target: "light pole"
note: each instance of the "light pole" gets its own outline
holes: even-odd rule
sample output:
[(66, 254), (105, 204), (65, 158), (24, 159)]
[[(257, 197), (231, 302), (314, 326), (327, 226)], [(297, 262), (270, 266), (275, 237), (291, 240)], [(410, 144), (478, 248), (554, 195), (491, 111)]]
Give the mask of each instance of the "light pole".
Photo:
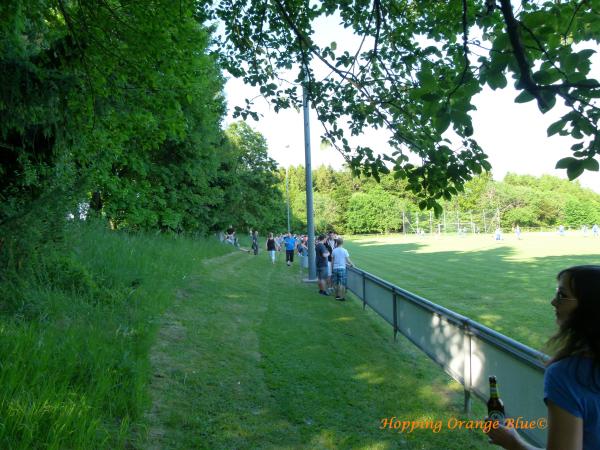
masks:
[(309, 272), (307, 281), (311, 282), (316, 281), (316, 270), (314, 233), (313, 200), (312, 174), (311, 161), (310, 133), (309, 120), (309, 102), (306, 88), (303, 84), (303, 102), (304, 124), (305, 156), (306, 190), (307, 222), (308, 244), (308, 254)]
[[(287, 210), (287, 230), (289, 234), (291, 232), (290, 223), (290, 206), (289, 187), (288, 168), (286, 168), (286, 190)], [(285, 147), (289, 149), (289, 146)]]

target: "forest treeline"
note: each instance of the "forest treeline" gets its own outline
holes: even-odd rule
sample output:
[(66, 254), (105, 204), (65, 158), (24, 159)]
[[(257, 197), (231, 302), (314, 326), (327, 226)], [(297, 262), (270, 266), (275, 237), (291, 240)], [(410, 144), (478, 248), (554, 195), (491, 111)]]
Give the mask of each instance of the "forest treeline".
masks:
[(58, 240), (66, 218), (101, 217), (111, 228), (133, 231), (161, 231), (204, 235), (233, 223), (240, 227), (273, 226), (268, 220), (285, 215), (272, 213), (283, 205), (276, 179), (276, 164), (268, 157), (265, 139), (242, 122), (223, 128), (226, 105), (223, 93), (224, 79), (215, 54), (210, 51), (211, 32), (205, 25), (207, 18), (195, 2), (156, 1), (119, 3), (107, 1), (91, 2), (44, 0), (34, 2), (8, 1), (0, 5), (0, 252), (18, 259), (38, 251), (44, 244)]
[[(500, 216), (500, 227), (510, 229), (516, 225), (528, 228), (551, 228), (560, 225), (571, 227), (589, 226), (600, 222), (600, 195), (575, 183), (549, 175), (538, 176), (507, 174), (503, 181), (494, 181), (491, 173), (487, 172), (465, 183), (464, 191), (442, 204), (447, 220), (447, 228), (456, 232), (456, 217), (471, 231), (471, 219), (480, 230), (497, 226), (497, 217)], [(419, 199), (406, 189), (406, 181), (395, 179), (392, 174), (383, 175), (379, 184), (371, 178), (354, 178), (349, 170), (335, 170), (330, 167), (322, 166), (313, 171), (315, 223), (317, 230), (333, 229), (342, 233), (379, 233), (404, 231), (403, 224), (407, 232), (415, 232), (418, 219), (425, 232), (430, 232), (430, 223), (435, 223), (432, 231), (437, 231), (437, 224), (443, 224), (441, 216), (435, 217), (427, 211), (421, 211), (418, 206)], [(305, 230), (306, 215), (305, 200), (305, 172), (303, 166), (289, 167), (287, 172), (292, 223), (292, 229)], [(280, 189), (286, 195), (286, 170), (280, 169)]]

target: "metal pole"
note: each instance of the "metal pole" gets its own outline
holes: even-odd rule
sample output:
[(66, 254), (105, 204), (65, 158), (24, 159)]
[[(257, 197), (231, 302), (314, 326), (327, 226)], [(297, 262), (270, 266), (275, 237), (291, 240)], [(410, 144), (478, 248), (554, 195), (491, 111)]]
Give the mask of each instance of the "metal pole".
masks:
[(444, 208), (443, 213), (443, 221), (444, 233), (448, 232), (447, 231), (446, 224), (446, 213)]
[(429, 214), (430, 230), (430, 235), (433, 235), (433, 222), (432, 211), (430, 211)]
[(304, 124), (305, 156), (306, 190), (307, 222), (308, 244), (308, 260), (309, 266), (308, 281), (312, 281), (316, 280), (315, 240), (315, 235), (313, 209), (313, 190), (312, 179), (311, 156), (310, 138), (309, 115), (309, 102), (305, 86), (303, 86), (303, 102)]
[(289, 187), (288, 168), (286, 168), (286, 187), (287, 207), (287, 230), (289, 234), (291, 232), (290, 223), (290, 206)]
[(484, 209), (483, 214), (484, 231), (486, 233), (487, 233), (487, 229), (486, 216), (485, 210)]

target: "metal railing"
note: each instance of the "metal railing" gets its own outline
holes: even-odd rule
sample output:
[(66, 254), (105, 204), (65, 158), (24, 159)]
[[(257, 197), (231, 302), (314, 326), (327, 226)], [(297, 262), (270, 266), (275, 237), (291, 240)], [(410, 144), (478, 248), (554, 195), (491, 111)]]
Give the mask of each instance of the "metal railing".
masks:
[(471, 398), (473, 393), (485, 402), (488, 398), (488, 375), (496, 375), (499, 381), (501, 396), (504, 402), (507, 416), (522, 419), (522, 424), (533, 420), (535, 424), (529, 429), (518, 430), (536, 445), (544, 445), (546, 438), (544, 427), (547, 411), (543, 401), (543, 378), (546, 355), (450, 310), (407, 291), (360, 269), (350, 268), (348, 272), (348, 289), (363, 301), (363, 308), (369, 306), (393, 327), (394, 337), (401, 333), (447, 372), (452, 377), (464, 386), (464, 405), (466, 414), (471, 412)]

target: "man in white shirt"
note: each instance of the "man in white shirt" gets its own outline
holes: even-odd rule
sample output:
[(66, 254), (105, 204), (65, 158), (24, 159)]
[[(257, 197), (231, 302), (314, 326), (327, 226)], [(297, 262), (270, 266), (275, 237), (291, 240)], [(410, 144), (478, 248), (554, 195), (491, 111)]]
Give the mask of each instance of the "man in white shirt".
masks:
[(336, 241), (336, 246), (332, 252), (333, 279), (336, 295), (336, 300), (343, 301), (345, 300), (345, 295), (347, 283), (347, 275), (346, 266), (355, 266), (349, 258), (349, 254), (345, 248), (343, 248), (343, 239), (339, 236)]

